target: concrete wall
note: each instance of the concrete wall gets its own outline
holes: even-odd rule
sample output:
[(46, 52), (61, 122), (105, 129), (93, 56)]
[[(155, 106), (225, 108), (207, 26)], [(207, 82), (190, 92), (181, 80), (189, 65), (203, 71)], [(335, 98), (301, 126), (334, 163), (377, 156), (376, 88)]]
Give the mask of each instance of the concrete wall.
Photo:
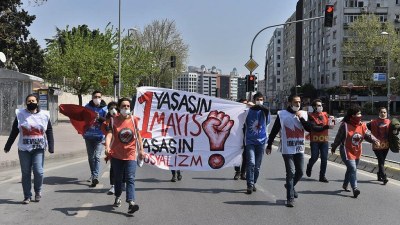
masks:
[[(71, 94), (72, 93), (63, 92), (63, 94), (58, 96), (58, 103), (61, 104), (74, 104), (78, 105), (79, 104), (79, 100), (77, 95)], [(91, 99), (91, 95), (90, 94), (88, 95), (83, 95), (82, 98), (82, 104), (83, 106), (87, 104)], [(69, 118), (60, 113), (58, 113), (59, 122), (60, 121), (70, 120), (69, 119)], [(103, 96), (102, 99), (108, 104), (109, 102), (114, 100), (113, 97), (105, 96)]]

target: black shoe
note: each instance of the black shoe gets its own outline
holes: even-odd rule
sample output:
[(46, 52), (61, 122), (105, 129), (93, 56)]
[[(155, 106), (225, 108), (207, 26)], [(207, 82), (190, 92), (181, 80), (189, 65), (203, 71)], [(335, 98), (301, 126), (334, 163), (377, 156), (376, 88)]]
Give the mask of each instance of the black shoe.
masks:
[(232, 179), (237, 180), (238, 180), (240, 176), (240, 172), (235, 172), (234, 178)]
[(257, 191), (257, 187), (256, 189), (255, 184), (252, 189), (254, 193), (255, 192)]
[(308, 165), (307, 163), (307, 167), (306, 172), (307, 177), (311, 177), (312, 170)]
[(121, 205), (121, 199), (118, 197), (116, 197), (113, 205), (115, 207), (120, 207)]
[(175, 175), (173, 175), (171, 181), (172, 182), (176, 182), (177, 180), (177, 179)]
[(379, 181), (383, 181), (381, 174), (378, 172), (377, 175), (377, 180)]
[(386, 185), (387, 184), (389, 180), (388, 181), (387, 177), (385, 173), (382, 177), (383, 184)]
[(40, 193), (35, 193), (35, 202), (40, 202), (41, 198), (41, 193), (39, 192)]
[(135, 212), (139, 210), (139, 206), (133, 202), (131, 202), (129, 203), (128, 212), (129, 214), (133, 214)]
[(91, 185), (89, 186), (92, 187), (96, 187), (96, 186), (99, 182), (97, 178), (94, 178), (92, 181)]
[(360, 193), (360, 190), (356, 188), (353, 190), (353, 194), (354, 198), (357, 198)]
[(241, 181), (242, 180), (246, 180), (246, 174), (244, 173), (243, 172), (240, 176)]
[(319, 180), (319, 182), (328, 183), (329, 183), (329, 182), (325, 176), (324, 177), (320, 177)]
[(180, 174), (178, 174), (177, 179), (178, 181), (182, 180), (182, 175)]
[[(294, 193), (294, 198), (298, 198), (298, 194), (293, 187)], [(284, 185), (284, 186), (287, 190), (287, 185), (285, 184)]]
[(294, 207), (294, 200), (287, 200), (286, 207)]
[(246, 193), (250, 195), (250, 193), (251, 195), (253, 191), (253, 187), (247, 187), (247, 192)]

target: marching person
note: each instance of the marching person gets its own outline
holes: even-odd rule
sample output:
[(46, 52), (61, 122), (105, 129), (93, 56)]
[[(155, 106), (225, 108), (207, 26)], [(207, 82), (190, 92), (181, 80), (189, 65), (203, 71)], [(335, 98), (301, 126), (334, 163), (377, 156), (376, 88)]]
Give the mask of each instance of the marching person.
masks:
[(364, 139), (369, 142), (375, 144), (373, 145), (379, 146), (380, 144), (379, 140), (374, 137), (368, 130), (365, 123), (361, 122), (362, 115), (360, 107), (357, 105), (352, 105), (348, 110), (339, 129), (334, 141), (331, 145), (331, 151), (333, 155), (339, 145), (340, 147), (340, 153), (342, 160), (345, 164), (347, 168), (345, 175), (344, 181), (342, 187), (346, 192), (349, 192), (348, 187), (349, 182), (353, 191), (354, 198), (357, 198), (360, 193), (357, 184), (357, 166), (362, 153), (362, 142)]
[(5, 153), (9, 152), (18, 134), (20, 134), (18, 145), (18, 152), (22, 176), (22, 184), (24, 197), (23, 204), (29, 204), (32, 198), (31, 185), (31, 175), (33, 169), (34, 180), (33, 178), (35, 197), (34, 201), (39, 202), (41, 199), (41, 194), (44, 175), (43, 176), (44, 154), (45, 150), (48, 146), (49, 153), (54, 153), (54, 142), (52, 126), (50, 120), (50, 116), (48, 111), (40, 110), (38, 106), (38, 99), (36, 95), (31, 94), (26, 97), (26, 109), (16, 109), (16, 117), (13, 123), (11, 132), (4, 148)]
[(320, 182), (328, 183), (329, 182), (326, 177), (327, 162), (328, 156), (328, 150), (329, 146), (328, 141), (329, 141), (328, 136), (328, 129), (333, 127), (329, 127), (329, 121), (327, 113), (323, 111), (322, 101), (319, 99), (315, 99), (312, 103), (313, 112), (308, 114), (310, 123), (312, 123), (313, 127), (310, 133), (310, 138), (311, 158), (310, 158), (306, 168), (306, 173), (307, 177), (311, 176), (313, 166), (320, 156), (321, 157), (321, 161), (319, 179)]
[(97, 118), (95, 123), (90, 127), (86, 131), (83, 135), (85, 142), (87, 150), (88, 158), (91, 174), (91, 187), (95, 187), (99, 183), (100, 161), (101, 154), (104, 149), (104, 136), (101, 130), (101, 125), (105, 120), (105, 118), (107, 111), (106, 103), (102, 99), (102, 95), (100, 91), (94, 91), (92, 94), (92, 99), (85, 107), (97, 113)]
[(377, 158), (378, 162), (378, 167), (379, 169), (377, 173), (377, 180), (383, 182), (385, 185), (388, 181), (387, 177), (385, 173), (385, 168), (384, 168), (386, 157), (388, 153), (389, 149), (389, 144), (388, 137), (390, 121), (387, 117), (387, 109), (384, 107), (379, 107), (379, 118), (375, 119), (368, 123), (367, 122), (367, 127), (376, 138), (380, 141), (380, 145), (378, 146), (373, 143), (372, 148)]
[(274, 140), (279, 131), (281, 134), (281, 143), (279, 147), (285, 164), (286, 172), (286, 184), (284, 185), (286, 189), (287, 199), (286, 207), (294, 207), (294, 198), (298, 198), (298, 195), (294, 188), (303, 175), (305, 140), (305, 130), (309, 132), (311, 131), (311, 123), (307, 123), (307, 112), (300, 110), (301, 102), (300, 96), (296, 95), (291, 95), (288, 99), (290, 104), (286, 110), (280, 110), (274, 124), (268, 139), (268, 145), (266, 151), (267, 154), (271, 154), (272, 146)]
[(246, 161), (247, 168), (246, 172), (247, 188), (247, 194), (251, 194), (257, 190), (255, 186), (258, 178), (266, 143), (268, 135), (268, 126), (270, 122), (270, 114), (268, 109), (263, 106), (264, 97), (259, 91), (252, 97), (255, 105), (250, 108), (245, 121), (245, 147), (247, 162)]
[[(108, 128), (108, 132), (106, 136), (105, 147), (106, 154), (111, 157), (111, 163), (113, 170), (115, 193), (115, 198), (114, 207), (121, 207), (122, 180), (125, 174), (126, 188), (126, 202), (129, 204), (128, 211), (129, 215), (139, 210), (139, 206), (135, 202), (135, 177), (137, 161), (136, 153), (138, 152), (139, 159), (143, 159), (144, 155), (142, 140), (135, 123), (134, 118), (130, 111), (130, 100), (127, 98), (121, 98), (118, 102), (118, 107), (120, 111), (119, 115), (113, 119), (113, 121)], [(138, 150), (136, 146), (139, 146)]]

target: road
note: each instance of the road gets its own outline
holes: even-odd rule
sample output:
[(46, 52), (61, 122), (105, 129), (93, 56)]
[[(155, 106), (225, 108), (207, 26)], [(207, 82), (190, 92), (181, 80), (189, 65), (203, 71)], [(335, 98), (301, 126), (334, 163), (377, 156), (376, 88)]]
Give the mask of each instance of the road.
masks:
[[(19, 169), (0, 171), (0, 209), (2, 213), (0, 224), (42, 224), (55, 224), (60, 225), (75, 224), (129, 224), (152, 225), (157, 224), (170, 225), (205, 224), (231, 225), (242, 224), (272, 224), (276, 225), (299, 224), (374, 224), (389, 225), (398, 224), (400, 217), (398, 210), (400, 198), (400, 182), (391, 179), (385, 187), (376, 181), (376, 175), (358, 171), (360, 195), (357, 199), (352, 198), (350, 193), (342, 192), (341, 187), (345, 171), (344, 166), (329, 162), (327, 176), (331, 183), (319, 183), (317, 171), (311, 178), (304, 178), (296, 187), (299, 195), (294, 208), (285, 208), (284, 167), (281, 155), (274, 146), (272, 154), (264, 157), (260, 176), (257, 185), (258, 191), (250, 195), (245, 194), (246, 184), (243, 180), (233, 181), (233, 168), (207, 172), (184, 172), (182, 182), (170, 183), (170, 172), (146, 166), (137, 169), (136, 186), (136, 200), (141, 209), (132, 216), (128, 216), (126, 202), (119, 208), (112, 208), (114, 197), (106, 194), (108, 187), (108, 167), (104, 163), (100, 183), (96, 188), (90, 188), (87, 179), (89, 172), (87, 160), (83, 158), (45, 163), (45, 177), (42, 201), (38, 203), (32, 202), (28, 205), (19, 204), (23, 197)], [(318, 161), (313, 171), (320, 167)]]

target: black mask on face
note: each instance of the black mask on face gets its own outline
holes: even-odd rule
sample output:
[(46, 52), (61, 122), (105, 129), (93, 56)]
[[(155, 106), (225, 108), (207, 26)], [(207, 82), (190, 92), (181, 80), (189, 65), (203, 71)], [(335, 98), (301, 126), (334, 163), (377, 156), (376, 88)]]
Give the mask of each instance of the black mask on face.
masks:
[(38, 105), (37, 103), (32, 103), (32, 102), (28, 104), (27, 105), (27, 109), (31, 111), (32, 111), (36, 109), (37, 109)]

